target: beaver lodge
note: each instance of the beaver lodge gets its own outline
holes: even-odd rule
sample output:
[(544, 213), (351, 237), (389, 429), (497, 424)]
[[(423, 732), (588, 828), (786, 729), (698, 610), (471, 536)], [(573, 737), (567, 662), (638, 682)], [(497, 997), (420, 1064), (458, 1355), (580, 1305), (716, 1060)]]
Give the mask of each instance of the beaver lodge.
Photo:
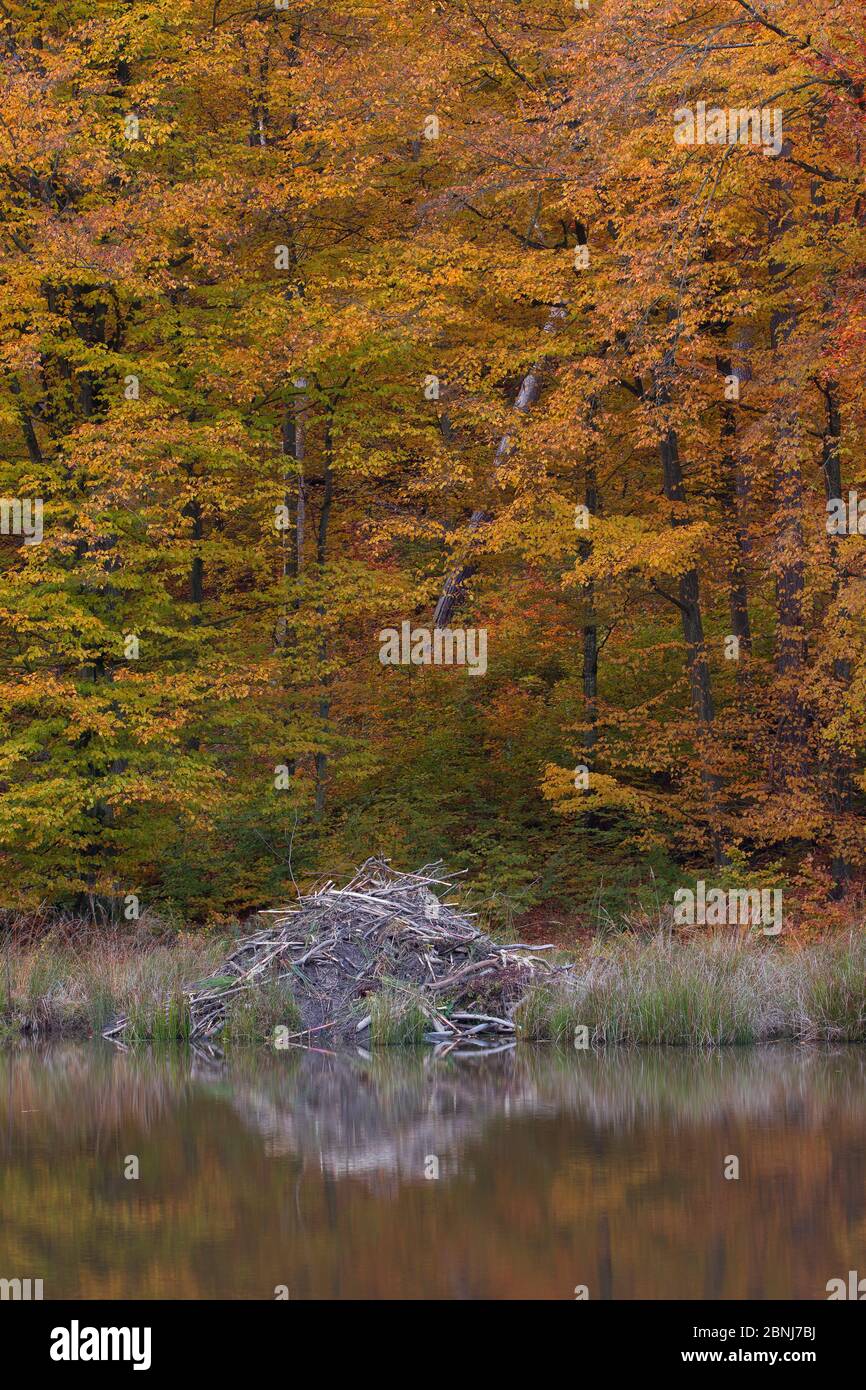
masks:
[[(567, 973), (567, 967), (556, 966), (542, 954), (553, 947), (496, 942), (473, 925), (472, 915), (443, 900), (458, 875), (441, 873), (439, 864), (428, 865), (416, 873), (399, 873), (384, 860), (371, 859), (340, 889), (329, 882), (288, 908), (273, 910), (274, 925), (247, 935), (226, 959), (216, 978), (184, 988), (182, 999), (165, 1001), (178, 1020), (178, 1036), (201, 1042), (217, 1039), (225, 1030), (238, 998), (279, 985), (286, 989), (287, 1014), (293, 1026), (281, 1025), (276, 1042), (297, 1046), (377, 1042), (428, 1042), (442, 1054), (514, 1046), (514, 1011), (540, 972), (547, 977)], [(115, 1042), (135, 1035), (128, 1014), (120, 1016), (103, 1034)]]

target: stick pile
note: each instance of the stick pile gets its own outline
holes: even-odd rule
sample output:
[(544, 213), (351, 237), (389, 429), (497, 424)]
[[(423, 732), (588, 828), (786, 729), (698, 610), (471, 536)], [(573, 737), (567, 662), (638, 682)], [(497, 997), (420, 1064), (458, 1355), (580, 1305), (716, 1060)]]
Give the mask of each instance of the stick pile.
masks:
[[(276, 980), (289, 983), (304, 1029), (291, 1035), (301, 1046), (333, 1040), (366, 1044), (373, 1016), (366, 1003), (386, 985), (392, 993), (403, 991), (430, 1021), (425, 1037), (441, 1054), (514, 1046), (513, 1012), (537, 970), (557, 971), (540, 953), (554, 947), (497, 943), (482, 933), (466, 915), (440, 898), (453, 887), (454, 874), (443, 874), (435, 863), (414, 874), (395, 872), (383, 859), (369, 859), (343, 889), (329, 883), (309, 895), (301, 895), (296, 907), (273, 911), (274, 925), (245, 937), (224, 963), (215, 984), (184, 990), (192, 1040), (206, 1040), (221, 1032), (233, 997)], [(105, 1032), (105, 1036), (119, 1041), (128, 1029), (129, 1017), (121, 1015)]]

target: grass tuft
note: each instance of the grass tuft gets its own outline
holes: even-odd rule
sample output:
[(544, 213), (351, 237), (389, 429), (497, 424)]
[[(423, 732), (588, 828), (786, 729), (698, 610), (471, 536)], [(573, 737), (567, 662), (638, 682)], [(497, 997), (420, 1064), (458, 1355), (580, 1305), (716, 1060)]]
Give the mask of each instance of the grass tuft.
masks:
[(366, 996), (365, 1005), (370, 1016), (369, 1041), (375, 1046), (411, 1046), (422, 1042), (424, 1035), (431, 1027), (428, 1013), (425, 1009), (417, 989), (386, 978), (377, 994)]
[(224, 1040), (238, 1042), (258, 1042), (272, 1039), (276, 1027), (285, 1026), (292, 1034), (303, 1030), (303, 1019), (289, 982), (284, 980), (269, 980), (262, 985), (239, 993), (230, 998), (227, 1005), (227, 1019), (222, 1035)]
[(187, 1000), (181, 992), (166, 1000), (158, 1000), (145, 996), (134, 999), (127, 1010), (130, 1022), (127, 1038), (132, 1042), (168, 1043), (188, 1040), (190, 1035), (190, 1016)]

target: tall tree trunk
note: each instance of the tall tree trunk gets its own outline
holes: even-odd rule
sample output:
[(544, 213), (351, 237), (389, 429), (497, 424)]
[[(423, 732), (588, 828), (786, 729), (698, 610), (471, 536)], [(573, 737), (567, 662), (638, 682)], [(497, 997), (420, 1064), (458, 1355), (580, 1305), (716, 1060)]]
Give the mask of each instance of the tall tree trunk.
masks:
[[(805, 581), (805, 551), (803, 521), (801, 386), (799, 379), (783, 377), (777, 432), (773, 480), (775, 506), (772, 563), (776, 592), (776, 643), (775, 664), (782, 715), (779, 725), (778, 746), (779, 756), (774, 778), (778, 786), (785, 786), (793, 778), (802, 778), (807, 770), (808, 761), (806, 744), (809, 720), (802, 696), (802, 677), (806, 662), (806, 641), (803, 612)], [(771, 348), (777, 350), (788, 341), (796, 326), (796, 310), (781, 309), (771, 318)]]
[[(799, 312), (795, 299), (780, 302), (770, 316), (770, 349), (782, 366), (780, 373), (773, 482), (775, 509), (773, 520), (774, 539), (771, 562), (776, 591), (776, 637), (775, 670), (782, 714), (777, 741), (778, 759), (772, 775), (776, 784), (783, 787), (793, 778), (801, 779), (807, 771), (807, 749), (808, 717), (802, 697), (802, 675), (806, 662), (806, 641), (803, 614), (805, 579), (805, 552), (803, 522), (802, 437), (801, 402), (804, 380), (791, 344), (799, 322)], [(771, 223), (769, 229), (771, 240), (781, 240), (792, 227), (790, 182), (780, 178), (771, 183), (785, 199), (786, 207)], [(791, 269), (786, 261), (772, 259), (768, 266), (770, 289), (785, 285)]]
[[(748, 494), (748, 483), (736, 453), (736, 417), (732, 401), (724, 400), (721, 416), (722, 420), (721, 429), (723, 456), (722, 462), (727, 498), (734, 517), (734, 549), (731, 561), (729, 579), (729, 600), (732, 634), (737, 638), (741, 652), (749, 656), (752, 649), (752, 637), (748, 606), (747, 561), (751, 546), (745, 514)], [(730, 359), (717, 358), (717, 367), (723, 377), (741, 379), (739, 372), (735, 373)], [(738, 674), (747, 668), (747, 663), (738, 667)]]
[[(297, 378), (294, 383), (297, 393), (292, 404), (284, 412), (281, 425), (281, 453), (286, 462), (283, 468), (283, 503), (287, 523), (280, 534), (280, 564), (283, 598), (281, 611), (274, 629), (274, 650), (278, 651), (294, 644), (294, 634), (290, 622), (290, 604), (287, 591), (290, 580), (298, 578), (302, 572), (306, 505), (304, 470), (306, 439), (306, 378)], [(290, 519), (294, 509), (294, 522)]]
[[(332, 437), (330, 422), (325, 432), (323, 495), (318, 527), (316, 555), (320, 584), (323, 580), (328, 532), (333, 498)], [(323, 671), (328, 658), (328, 642), (323, 634), (319, 648), (319, 661), (322, 668), (321, 680), (323, 692), (319, 702), (319, 715), (324, 735), (328, 725), (331, 703), (328, 691), (330, 681)], [(324, 813), (326, 794), (328, 757), (324, 750), (315, 754), (315, 776), (316, 780), (315, 803), (316, 814), (319, 819)], [(318, 606), (319, 618), (324, 618), (324, 602)]]
[[(703, 627), (699, 593), (699, 577), (696, 568), (691, 568), (680, 577), (678, 604), (681, 614), (682, 630), (687, 649), (687, 660), (693, 709), (702, 735), (711, 727), (715, 714)], [(668, 501), (683, 503), (686, 499), (676, 430), (667, 429), (659, 443), (659, 454), (662, 467), (663, 493)], [(673, 517), (672, 526), (683, 524), (678, 518)]]
[[(664, 595), (675, 603), (681, 613), (681, 627), (686, 649), (691, 701), (696, 723), (698, 747), (705, 761), (710, 758), (711, 736), (715, 713), (701, 611), (698, 569), (691, 568), (680, 576), (677, 597)], [(659, 456), (662, 468), (662, 482), (664, 497), (670, 502), (684, 504), (686, 497), (677, 433), (672, 427), (666, 427), (659, 441)], [(703, 766), (701, 777), (707, 792), (710, 832), (714, 861), (718, 867), (725, 861), (719, 826), (719, 796), (721, 788), (719, 777)], [(673, 364), (669, 356), (654, 379), (652, 400), (655, 408), (666, 408), (670, 402), (670, 394), (665, 378)], [(671, 522), (673, 526), (684, 524), (684, 520), (674, 515)]]
[(43, 461), (42, 453), (31, 417), (23, 401), (21, 387), (18, 379), (14, 374), (10, 374), (8, 379), (11, 392), (15, 398), (16, 409), (19, 417), (30, 462), (35, 465), (41, 465)]
[[(598, 740), (598, 630), (595, 612), (595, 582), (590, 580), (585, 589), (587, 618), (583, 627), (583, 661), (582, 680), (586, 726), (583, 735), (583, 744), (588, 756), (592, 755)], [(597, 516), (599, 507), (595, 462), (591, 459), (587, 461), (584, 497), (584, 504), (590, 517)], [(584, 539), (579, 542), (579, 555), (585, 563), (592, 551), (592, 540)]]
[[(297, 615), (300, 605), (300, 598), (289, 599), (288, 590), (290, 581), (299, 579), (303, 569), (306, 510), (304, 467), (306, 453), (307, 379), (299, 376), (293, 383), (297, 394), (284, 412), (281, 424), (281, 450), (285, 463), (283, 469), (283, 504), (285, 511), (285, 524), (280, 537), (281, 556), (280, 560), (282, 604), (274, 629), (274, 652), (284, 657), (281, 664), (283, 695), (287, 703), (290, 675), (286, 662), (289, 654), (297, 645)], [(290, 777), (294, 776), (297, 765), (296, 757), (286, 756), (286, 764)]]
[[(448, 575), (443, 585), (433, 616), (434, 628), (446, 627), (453, 613), (463, 600), (466, 584), (478, 567), (471, 558), (472, 542), (470, 535), (468, 553)], [(542, 359), (535, 363), (522, 381), (512, 407), (519, 414), (526, 414), (538, 400), (544, 363)], [(501, 465), (509, 456), (513, 448), (511, 436), (507, 433), (500, 437), (494, 456), (492, 481)], [(567, 312), (562, 304), (555, 304), (550, 309), (542, 331), (551, 334)], [(467, 525), (471, 534), (492, 519), (492, 513), (484, 509), (475, 509)]]
[[(200, 555), (193, 555), (190, 572), (190, 601), (198, 606), (203, 603), (204, 561)], [(185, 514), (192, 520), (192, 537), (194, 541), (203, 540), (203, 524), (201, 504), (197, 498), (188, 503), (185, 509)], [(196, 615), (194, 621), (200, 621)]]
[[(822, 443), (822, 461), (827, 502), (842, 502), (840, 438), (841, 434), (841, 419), (835, 382), (829, 381), (822, 391), (825, 403), (825, 422)], [(834, 819), (845, 818), (850, 814), (854, 792), (854, 769), (851, 757), (841, 747), (833, 746), (830, 778), (830, 811)], [(843, 582), (838, 563), (838, 542), (831, 532), (828, 537), (833, 568), (832, 593), (839, 604), (839, 620), (843, 634), (849, 626), (850, 613), (844, 599), (839, 598)], [(851, 872), (843, 848), (837, 846), (831, 857), (831, 871), (834, 883), (832, 895), (836, 900), (844, 896)], [(833, 675), (840, 688), (840, 702), (845, 705), (852, 680), (852, 663), (848, 657), (833, 658)]]

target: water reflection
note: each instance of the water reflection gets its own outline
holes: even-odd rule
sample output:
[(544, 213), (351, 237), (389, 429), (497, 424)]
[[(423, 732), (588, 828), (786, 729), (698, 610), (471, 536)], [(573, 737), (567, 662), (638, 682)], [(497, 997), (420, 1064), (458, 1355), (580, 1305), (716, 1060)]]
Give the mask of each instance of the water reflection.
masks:
[[(570, 1297), (575, 1284), (588, 1284), (591, 1297), (824, 1297), (827, 1279), (866, 1265), (866, 1051), (765, 1048), (711, 1052), (614, 1050), (596, 1055), (541, 1049), (438, 1064), (428, 1053), (333, 1057), (319, 1054), (238, 1052), (224, 1062), (188, 1053), (119, 1052), (98, 1044), (0, 1051), (0, 1277), (43, 1277), (47, 1297), (272, 1297), (275, 1285), (287, 1284), (293, 1297)], [(124, 1179), (125, 1158), (138, 1155), (141, 1178)], [(724, 1179), (725, 1159), (739, 1157), (740, 1180)]]

